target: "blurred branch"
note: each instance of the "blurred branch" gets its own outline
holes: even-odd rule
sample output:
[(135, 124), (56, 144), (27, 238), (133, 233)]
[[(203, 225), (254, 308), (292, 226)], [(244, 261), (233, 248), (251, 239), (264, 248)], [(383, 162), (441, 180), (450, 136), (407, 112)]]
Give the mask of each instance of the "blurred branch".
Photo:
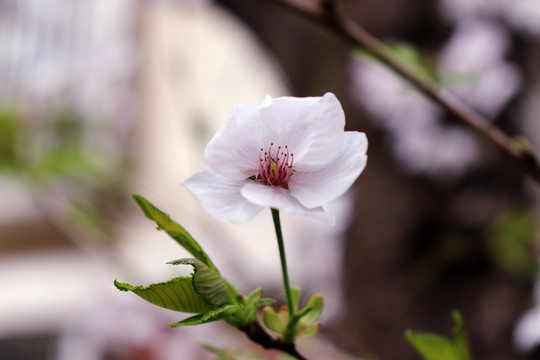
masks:
[(300, 354), (297, 350), (294, 344), (286, 344), (282, 342), (278, 339), (276, 339), (269, 335), (259, 323), (255, 322), (240, 330), (244, 332), (248, 337), (252, 341), (260, 345), (266, 349), (274, 349), (279, 350), (292, 356), (300, 360), (307, 360), (307, 358)]
[(316, 22), (330, 30), (351, 44), (363, 47), (400, 76), (408, 81), (423, 93), (444, 108), (457, 119), (478, 132), (510, 157), (523, 171), (540, 184), (540, 167), (538, 158), (531, 146), (525, 141), (514, 139), (507, 135), (484, 118), (448, 92), (442, 89), (433, 82), (421, 78), (408, 68), (388, 54), (381, 42), (348, 17), (338, 11), (335, 0), (302, 1), (296, 0), (277, 0), (278, 3), (304, 17)]

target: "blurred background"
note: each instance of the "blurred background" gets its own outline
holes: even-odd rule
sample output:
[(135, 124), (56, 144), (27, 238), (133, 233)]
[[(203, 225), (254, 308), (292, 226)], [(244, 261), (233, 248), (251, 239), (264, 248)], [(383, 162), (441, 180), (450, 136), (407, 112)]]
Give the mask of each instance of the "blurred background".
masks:
[[(321, 291), (326, 301), (321, 334), (301, 342), (299, 348), (314, 359), (419, 359), (402, 336), (406, 328), (450, 335), (452, 309), (463, 312), (475, 359), (540, 359), (540, 288), (537, 284), (539, 187), (498, 151), (373, 60), (364, 50), (352, 48), (334, 35), (270, 0), (171, 1), (161, 0), (0, 0), (0, 359), (78, 359), (99, 360), (212, 359), (216, 357), (198, 346), (201, 341), (229, 348), (252, 347), (240, 334), (219, 323), (190, 328), (168, 329), (167, 324), (181, 320), (183, 315), (155, 308), (132, 294), (117, 292), (112, 280), (146, 285), (173, 277), (184, 270), (164, 263), (187, 254), (143, 217), (129, 196), (139, 192), (187, 228), (204, 247), (227, 278), (245, 294), (262, 285), (266, 296), (282, 298), (278, 254), (269, 213), (264, 212), (248, 225), (234, 226), (213, 219), (180, 184), (192, 174), (205, 168), (203, 149), (237, 103), (259, 104), (266, 95), (319, 96), (330, 90), (341, 100), (347, 117), (347, 130), (366, 131), (370, 143), (368, 166), (348, 194), (327, 206), (338, 218), (335, 228), (293, 215), (282, 216), (292, 283), (301, 287), (305, 295)], [(342, 10), (386, 44), (396, 57), (449, 90), (510, 135), (525, 137), (536, 149), (540, 149), (540, 4), (535, 0), (339, 0)]]

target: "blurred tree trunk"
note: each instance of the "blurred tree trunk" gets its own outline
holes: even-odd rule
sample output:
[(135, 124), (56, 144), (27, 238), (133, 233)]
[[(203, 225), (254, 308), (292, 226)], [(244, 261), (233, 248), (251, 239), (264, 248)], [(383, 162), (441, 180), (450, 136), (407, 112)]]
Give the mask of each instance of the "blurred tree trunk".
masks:
[[(403, 332), (409, 328), (449, 335), (452, 324), (450, 312), (456, 308), (463, 313), (470, 335), (474, 356), (478, 359), (532, 359), (516, 354), (511, 342), (512, 329), (517, 318), (530, 304), (530, 282), (517, 280), (494, 265), (487, 247), (493, 222), (509, 210), (528, 207), (522, 175), (493, 149), (482, 144), (483, 161), (459, 181), (443, 184), (418, 176), (408, 176), (393, 159), (385, 143), (389, 140), (354, 103), (351, 97), (348, 68), (349, 46), (321, 28), (269, 1), (220, 0), (219, 2), (240, 17), (259, 37), (282, 68), (296, 96), (320, 95), (328, 91), (335, 92), (347, 113), (347, 128), (367, 132), (370, 143), (368, 167), (355, 185), (356, 205), (352, 223), (347, 235), (344, 263), (344, 288), (346, 300), (341, 318), (324, 331), (342, 348), (358, 355), (372, 355), (382, 359), (419, 359), (404, 340)], [(448, 35), (450, 27), (439, 19), (434, 1), (420, 0), (361, 0), (341, 2), (347, 13), (377, 37), (397, 39), (437, 50)], [(505, 117), (499, 121), (510, 131), (513, 123)]]

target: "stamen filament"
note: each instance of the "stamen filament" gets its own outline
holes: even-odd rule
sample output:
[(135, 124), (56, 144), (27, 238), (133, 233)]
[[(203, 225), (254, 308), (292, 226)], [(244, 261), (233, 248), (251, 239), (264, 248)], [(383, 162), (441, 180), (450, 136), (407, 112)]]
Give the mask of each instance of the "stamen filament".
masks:
[(262, 147), (259, 158), (260, 162), (259, 169), (259, 174), (255, 176), (255, 179), (269, 186), (278, 186), (287, 187), (287, 184), (294, 172), (292, 167), (293, 161), (293, 156), (290, 152), (287, 145), (283, 147), (278, 144), (276, 151), (273, 153), (274, 143), (271, 142), (267, 152)]

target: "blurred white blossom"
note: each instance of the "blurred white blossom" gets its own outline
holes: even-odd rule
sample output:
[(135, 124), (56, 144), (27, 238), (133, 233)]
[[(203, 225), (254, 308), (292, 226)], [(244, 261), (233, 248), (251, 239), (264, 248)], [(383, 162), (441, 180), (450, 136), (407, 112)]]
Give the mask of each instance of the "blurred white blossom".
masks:
[(415, 174), (424, 173), (431, 176), (438, 176), (451, 177), (458, 176), (477, 160), (478, 152), (478, 147), (474, 137), (464, 130), (454, 125), (447, 125), (440, 122), (441, 112), (439, 108), (387, 69), (374, 62), (366, 62), (355, 59), (352, 65), (354, 90), (360, 102), (380, 125), (387, 130), (392, 139), (391, 148), (395, 156), (406, 169)]
[(444, 74), (456, 74), (462, 79), (448, 88), (469, 105), (491, 118), (495, 117), (508, 101), (517, 91), (521, 83), (521, 78), (517, 67), (504, 59), (509, 47), (509, 39), (506, 30), (493, 22), (484, 20), (465, 20), (458, 23), (451, 38), (442, 50), (440, 56), (439, 71)]
[(502, 18), (515, 29), (531, 35), (536, 35), (540, 34), (540, 2), (537, 0), (440, 0), (441, 13), (451, 21), (455, 21), (459, 19), (478, 17)]
[[(477, 141), (473, 134), (460, 126), (443, 122), (443, 114), (440, 108), (399, 77), (382, 65), (371, 60), (353, 59), (350, 67), (353, 80), (353, 91), (359, 102), (390, 135), (392, 140), (391, 146), (395, 157), (412, 173), (448, 179), (459, 176), (478, 160), (479, 152)], [(503, 28), (488, 21), (465, 20), (459, 23), (448, 42), (441, 50), (436, 70), (444, 78), (457, 79), (451, 83), (441, 84), (473, 108), (491, 118), (498, 114), (517, 91), (521, 82), (520, 75), (516, 67), (504, 59), (508, 48), (509, 37)]]

